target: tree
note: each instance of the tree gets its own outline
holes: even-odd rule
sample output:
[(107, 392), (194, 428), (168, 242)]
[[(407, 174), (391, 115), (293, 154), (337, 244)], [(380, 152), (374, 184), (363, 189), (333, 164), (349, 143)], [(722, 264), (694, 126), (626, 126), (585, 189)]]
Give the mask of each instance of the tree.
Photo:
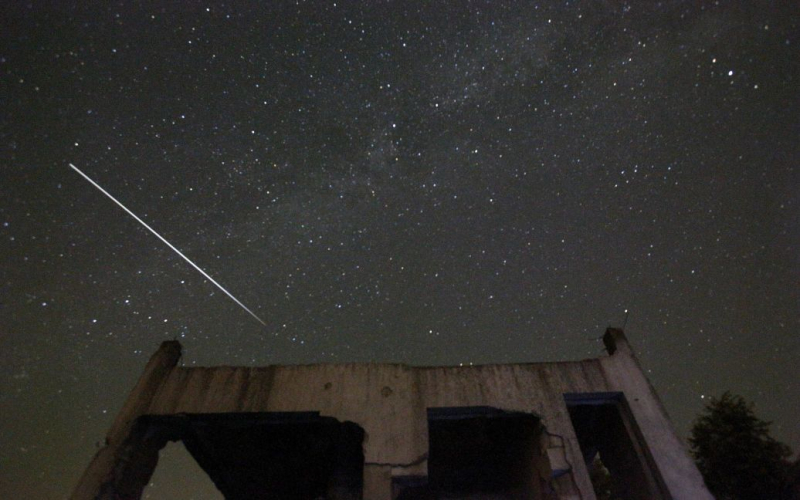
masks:
[(791, 454), (789, 447), (773, 439), (769, 433), (769, 423), (755, 417), (752, 404), (746, 402), (742, 397), (726, 392), (718, 399), (713, 398), (694, 423), (689, 440), (693, 456), (708, 487), (718, 500), (759, 500), (787, 498), (787, 488), (791, 464), (786, 460)]

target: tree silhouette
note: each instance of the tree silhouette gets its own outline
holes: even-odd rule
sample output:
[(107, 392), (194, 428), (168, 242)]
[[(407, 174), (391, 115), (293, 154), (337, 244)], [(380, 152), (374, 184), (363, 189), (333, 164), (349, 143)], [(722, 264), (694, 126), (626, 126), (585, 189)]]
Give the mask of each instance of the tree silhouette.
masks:
[(790, 465), (786, 460), (791, 454), (789, 447), (773, 439), (768, 432), (770, 423), (755, 417), (752, 403), (747, 403), (742, 397), (726, 392), (718, 399), (713, 398), (694, 423), (689, 440), (693, 456), (708, 487), (718, 500), (760, 500), (789, 498), (788, 488)]

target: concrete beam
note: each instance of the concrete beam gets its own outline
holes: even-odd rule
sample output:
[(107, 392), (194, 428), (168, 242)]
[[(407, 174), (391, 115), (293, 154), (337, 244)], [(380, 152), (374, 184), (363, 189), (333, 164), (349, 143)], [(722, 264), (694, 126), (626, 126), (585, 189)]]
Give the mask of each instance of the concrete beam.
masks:
[(130, 435), (137, 418), (147, 413), (151, 402), (159, 387), (178, 363), (183, 349), (178, 341), (165, 341), (152, 356), (134, 388), (130, 393), (107, 435), (105, 446), (99, 450), (82, 476), (72, 495), (70, 500), (93, 500), (100, 497), (105, 484), (113, 480), (114, 472), (124, 453), (123, 445)]
[(637, 426), (641, 433), (644, 443), (652, 457), (669, 497), (675, 500), (713, 500), (712, 496), (707, 489), (700, 474), (683, 443), (678, 436), (658, 395), (643, 371), (622, 330), (609, 327), (604, 335), (603, 340), (611, 356), (599, 359), (611, 390), (623, 393)]

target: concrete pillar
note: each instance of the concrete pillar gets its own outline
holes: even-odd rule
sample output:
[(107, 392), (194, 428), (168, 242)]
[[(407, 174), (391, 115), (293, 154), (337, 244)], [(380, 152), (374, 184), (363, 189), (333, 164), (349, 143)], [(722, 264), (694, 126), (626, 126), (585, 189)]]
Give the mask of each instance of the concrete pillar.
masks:
[(674, 428), (656, 392), (643, 372), (639, 363), (622, 330), (608, 327), (603, 339), (610, 356), (601, 359), (601, 365), (612, 390), (622, 392), (642, 437), (643, 444), (647, 449), (643, 452), (649, 455), (658, 470), (659, 482), (667, 492), (667, 496), (675, 500), (714, 500), (707, 489), (699, 472)]
[(142, 472), (149, 478), (155, 463), (152, 458), (152, 450), (139, 450), (131, 449), (131, 435), (136, 419), (147, 412), (150, 404), (161, 384), (176, 366), (181, 354), (181, 344), (175, 340), (162, 343), (159, 349), (153, 355), (146, 366), (135, 387), (131, 392), (115, 420), (107, 436), (106, 445), (99, 450), (82, 476), (72, 495), (70, 500), (92, 500), (100, 498), (105, 485), (115, 481), (114, 475), (125, 455), (130, 459), (130, 453), (147, 455), (148, 459), (143, 461), (151, 470)]
[(385, 465), (375, 465), (365, 464), (363, 474), (364, 480), (362, 497), (366, 500), (392, 500), (392, 481), (391, 466)]

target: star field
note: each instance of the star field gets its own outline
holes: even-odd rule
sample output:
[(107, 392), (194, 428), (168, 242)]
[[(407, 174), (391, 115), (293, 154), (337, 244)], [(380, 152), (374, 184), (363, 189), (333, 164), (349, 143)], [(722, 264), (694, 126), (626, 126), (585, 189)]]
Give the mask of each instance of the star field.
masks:
[[(414, 364), (494, 363), (575, 359), (601, 355), (603, 329), (627, 321), (626, 333), (682, 437), (707, 398), (729, 389), (753, 401), (778, 438), (800, 449), (797, 362), (800, 358), (800, 92), (800, 10), (789, 3), (742, 6), (723, 3), (467, 2), (268, 2), (263, 5), (69, 5), (61, 3), (5, 6), (0, 35), (0, 237), (2, 258), (0, 320), (0, 498), (63, 498), (70, 493), (150, 355), (164, 339), (180, 339), (186, 365), (392, 361)], [(267, 322), (264, 327), (67, 166), (71, 162), (88, 174)]]

